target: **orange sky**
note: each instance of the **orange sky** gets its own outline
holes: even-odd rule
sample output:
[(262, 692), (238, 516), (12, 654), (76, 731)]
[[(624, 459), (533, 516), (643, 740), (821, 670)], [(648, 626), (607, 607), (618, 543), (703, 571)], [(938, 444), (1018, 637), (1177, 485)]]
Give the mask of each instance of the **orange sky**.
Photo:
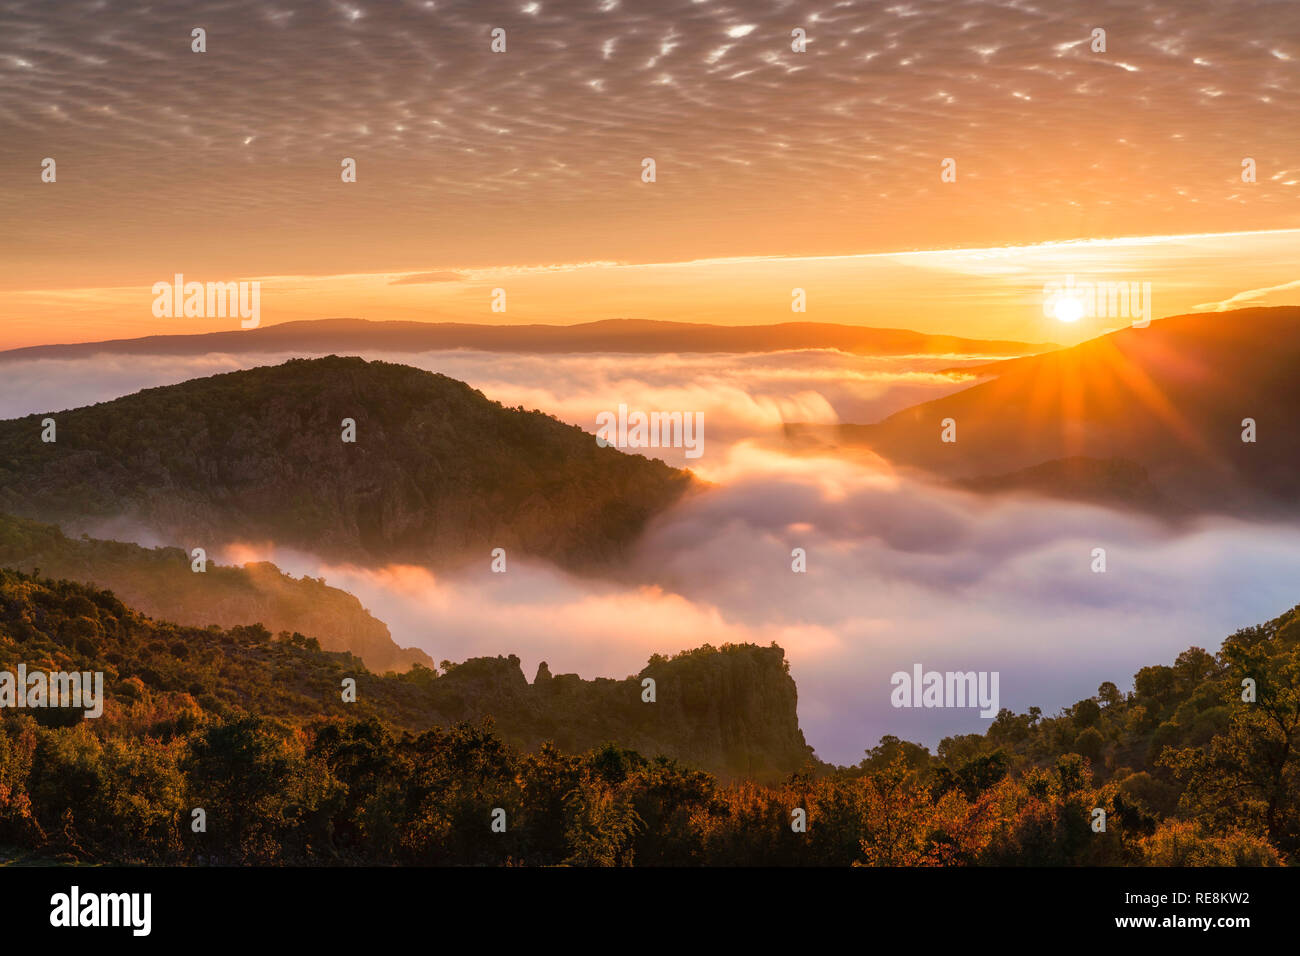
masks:
[[(1293, 233), (1256, 234), (1300, 227), (1295, 113), (1300, 5), (1190, 0), (1109, 6), (1069, 1), (1033, 9), (995, 4), (724, 4), (708, 0), (552, 2), (235, 2), (220, 7), (182, 3), (97, 14), (54, 2), (19, 6), (0, 38), (0, 347), (231, 327), (228, 323), (152, 319), (148, 287), (179, 272), (196, 281), (263, 280), (263, 323), (330, 316), (564, 323), (621, 316), (742, 323), (808, 318), (997, 337), (1068, 341), (1089, 328), (1046, 328), (1033, 300), (1046, 280), (1091, 271), (1153, 282), (1156, 314), (1180, 312), (1268, 289), (1259, 305), (1286, 301), (1296, 259)], [(1220, 238), (1065, 247), (1041, 244), (1113, 236), (1214, 236)], [(876, 256), (872, 253), (1030, 246), (1029, 252)], [(808, 313), (789, 313), (792, 286), (809, 289)], [(506, 287), (508, 312), (487, 312), (487, 293)], [(507, 29), (507, 52), (490, 52), (492, 27)], [(207, 29), (207, 52), (191, 52), (190, 31)], [(342, 158), (357, 160), (357, 182), (341, 182)], [(41, 182), (43, 158), (57, 160), (57, 182)], [(391, 284), (418, 274), (447, 274), (441, 282)], [(956, 159), (956, 182), (941, 182), (940, 162)], [(643, 158), (656, 159), (656, 182), (641, 181)], [(1255, 160), (1257, 182), (1241, 182), (1244, 157)], [(1107, 51), (1091, 49), (1095, 27), (1107, 29)], [(809, 36), (805, 52), (791, 50), (794, 26)]]
[[(1066, 325), (1044, 312), (1045, 286), (1070, 281), (1149, 283), (1153, 318), (1187, 312), (1294, 303), (1300, 296), (1293, 264), (1300, 260), (1300, 231), (1075, 242), (1020, 247), (815, 258), (737, 259), (639, 265), (591, 263), (543, 268), (501, 268), (448, 272), (246, 277), (261, 283), (260, 324), (335, 316), (409, 320), (555, 324), (621, 317), (746, 324), (807, 320), (908, 328), (976, 337), (1068, 344), (1126, 324), (1122, 316), (1099, 315)], [(150, 286), (9, 291), (4, 297), (16, 314), (4, 326), (3, 344), (9, 346), (238, 329), (239, 318), (153, 318)], [(795, 287), (806, 292), (806, 313), (791, 311)], [(491, 311), (494, 289), (505, 289), (505, 313)], [(186, 280), (205, 280), (204, 274), (186, 273)]]

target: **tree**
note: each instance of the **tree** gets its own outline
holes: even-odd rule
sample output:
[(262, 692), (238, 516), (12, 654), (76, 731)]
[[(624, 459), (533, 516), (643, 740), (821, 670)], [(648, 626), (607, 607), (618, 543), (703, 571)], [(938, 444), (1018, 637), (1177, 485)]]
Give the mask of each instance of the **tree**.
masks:
[(1097, 697), (1102, 706), (1106, 708), (1114, 707), (1122, 703), (1123, 698), (1116, 684), (1107, 680), (1099, 686)]
[[(1216, 736), (1203, 748), (1168, 749), (1160, 760), (1186, 785), (1183, 804), (1198, 819), (1220, 829), (1238, 828), (1265, 834), (1273, 845), (1289, 853), (1300, 849), (1300, 645), (1278, 648), (1273, 642), (1228, 640), (1221, 651), (1230, 678), (1225, 693), (1232, 711), (1228, 732)], [(1248, 678), (1255, 682), (1256, 698), (1252, 703), (1240, 700), (1240, 682)]]
[(298, 856), (310, 850), (312, 832), (305, 825), (330, 791), (331, 782), (273, 722), (259, 716), (244, 716), (227, 723), (213, 723), (195, 738), (182, 765), (187, 778), (189, 806), (205, 808), (208, 828), (204, 845), (238, 862), (263, 863), (278, 862), (287, 852)]

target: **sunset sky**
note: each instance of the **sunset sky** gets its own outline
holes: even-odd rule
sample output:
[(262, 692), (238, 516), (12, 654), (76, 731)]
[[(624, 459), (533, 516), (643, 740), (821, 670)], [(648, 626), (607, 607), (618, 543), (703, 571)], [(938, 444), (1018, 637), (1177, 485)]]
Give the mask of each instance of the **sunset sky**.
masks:
[[(1086, 321), (1067, 327), (1042, 316), (1041, 286), (1069, 275), (1152, 283), (1155, 314), (1297, 301), (1300, 191), (1299, 5), (1270, 3), (930, 3), (511, 2), (300, 2), (145, 5), (7, 1), (0, 16), (0, 347), (237, 327), (228, 320), (153, 319), (150, 286), (179, 272), (196, 281), (262, 280), (262, 323), (331, 316), (497, 322), (571, 322), (623, 316), (752, 324), (797, 320), (844, 322), (1066, 343), (1104, 330)], [(790, 313), (791, 287), (808, 289), (808, 313)], [(507, 288), (508, 312), (489, 312), (490, 289)], [(342, 158), (357, 159), (358, 182), (340, 182)], [(491, 28), (507, 30), (507, 52), (489, 51)], [(190, 52), (192, 28), (207, 30), (207, 53)], [(57, 160), (57, 183), (41, 182), (42, 158)], [(957, 182), (939, 181), (943, 158), (956, 159)], [(642, 158), (657, 160), (657, 182), (641, 182)], [(1244, 157), (1256, 160), (1257, 183), (1241, 182)], [(1093, 28), (1105, 28), (1107, 52), (1090, 50)], [(807, 52), (791, 51), (793, 28), (807, 31)]]

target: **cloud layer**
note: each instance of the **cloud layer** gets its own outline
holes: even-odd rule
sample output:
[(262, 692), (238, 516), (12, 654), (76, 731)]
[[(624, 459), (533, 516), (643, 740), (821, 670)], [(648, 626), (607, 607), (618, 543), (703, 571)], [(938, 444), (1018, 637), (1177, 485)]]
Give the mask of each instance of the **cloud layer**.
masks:
[[(364, 353), (364, 357), (410, 365), (463, 380), (504, 405), (540, 409), (594, 432), (597, 414), (625, 404), (632, 410), (699, 412), (704, 416), (705, 457), (688, 461), (677, 449), (656, 453), (674, 465), (692, 467), (705, 476), (724, 462), (724, 449), (738, 440), (772, 433), (786, 422), (872, 421), (917, 402), (929, 400), (962, 386), (959, 381), (937, 370), (985, 359), (854, 356), (831, 350), (744, 354), (636, 355), (536, 355), (455, 351), (412, 354)], [(287, 353), (186, 357), (101, 355), (88, 360), (43, 359), (5, 363), (0, 396), (0, 419), (73, 408), (104, 401), (142, 389), (240, 369), (281, 363), (294, 356)]]
[[(1139, 667), (1168, 662), (1192, 644), (1212, 650), (1233, 630), (1271, 618), (1298, 601), (1292, 569), (1300, 562), (1300, 529), (1213, 522), (1176, 536), (1155, 525), (1100, 509), (1036, 500), (978, 501), (960, 493), (904, 482), (864, 463), (791, 459), (742, 444), (729, 451), (732, 479), (666, 515), (649, 533), (635, 563), (617, 580), (577, 579), (551, 568), (510, 560), (506, 574), (491, 573), (488, 559), (453, 575), (435, 576), (424, 569), (335, 567), (266, 545), (234, 548), (230, 558), (269, 558), (295, 573), (311, 573), (358, 595), (370, 610), (388, 623), (399, 644), (420, 646), (437, 660), (518, 653), (529, 680), (542, 659), (557, 673), (620, 677), (639, 672), (649, 655), (726, 642), (778, 643), (785, 648), (799, 691), (799, 716), (806, 735), (823, 759), (852, 764), (885, 733), (935, 746), (942, 736), (988, 728), (974, 709), (894, 709), (890, 676), (920, 663), (926, 670), (999, 672), (1001, 705), (1022, 712), (1034, 704), (1050, 713), (1094, 694), (1103, 680), (1129, 687)], [(1095, 547), (1107, 548), (1107, 572), (1091, 571)], [(807, 573), (792, 572), (791, 551), (807, 551)]]
[[(1193, 643), (1212, 650), (1234, 629), (1269, 619), (1299, 601), (1292, 569), (1300, 565), (1300, 529), (1216, 520), (1176, 533), (1158, 524), (1101, 509), (1030, 498), (988, 500), (906, 479), (878, 460), (788, 455), (764, 438), (788, 416), (870, 420), (927, 392), (955, 387), (906, 361), (889, 363), (825, 354), (629, 358), (489, 355), (464, 352), (420, 356), (412, 361), (470, 381), (491, 397), (552, 410), (589, 428), (594, 407), (622, 401), (652, 409), (692, 404), (706, 413), (706, 455), (693, 465), (715, 484), (705, 493), (686, 500), (652, 524), (631, 564), (612, 578), (579, 578), (510, 557), (506, 574), (491, 574), (488, 556), (451, 576), (408, 567), (336, 567), (266, 542), (235, 542), (220, 557), (229, 560), (271, 559), (296, 574), (310, 573), (358, 595), (404, 645), (418, 645), (437, 660), (517, 653), (530, 677), (541, 659), (555, 672), (618, 677), (637, 672), (648, 657), (709, 643), (775, 641), (786, 649), (800, 693), (800, 721), (823, 759), (853, 763), (886, 732), (933, 745), (944, 735), (979, 730), (988, 725), (971, 710), (901, 710), (890, 706), (890, 675), (918, 663), (927, 669), (1000, 672), (1001, 704), (1022, 711), (1035, 704), (1050, 712), (1093, 694), (1103, 680), (1126, 686), (1139, 666), (1168, 662)], [(107, 360), (7, 364), (0, 405), (3, 415), (105, 399), (139, 387), (266, 361), (272, 357), (211, 357), (199, 360)], [(807, 552), (807, 573), (791, 571), (794, 548)], [(1097, 547), (1107, 549), (1107, 572), (1091, 571)]]
[[(1296, 127), (1299, 6), (1256, 0), (1225, 5), (1207, 0), (929, 4), (588, 0), (386, 0), (125, 4), (4, 0), (0, 14), (0, 175), (15, 188), (0, 251), (52, 275), (129, 266), (165, 276), (183, 254), (195, 270), (257, 274), (440, 269), (546, 261), (674, 261), (702, 256), (924, 248), (1057, 238), (1289, 226), (1300, 171), (1289, 131)], [(60, 161), (57, 190), (39, 183), (39, 162), (47, 155)], [(358, 182), (344, 191), (339, 174), (343, 156), (358, 160)], [(958, 183), (941, 184), (938, 164), (948, 156), (958, 161)], [(645, 156), (658, 162), (658, 180), (648, 190), (639, 178)], [(1242, 157), (1258, 162), (1259, 183), (1242, 187)], [(1098, 25), (1107, 30), (1107, 52), (1092, 52), (1088, 38)], [(493, 28), (507, 30), (507, 53), (489, 51)], [(191, 30), (207, 30), (207, 53), (191, 53)], [(807, 31), (807, 52), (791, 50), (794, 28)]]

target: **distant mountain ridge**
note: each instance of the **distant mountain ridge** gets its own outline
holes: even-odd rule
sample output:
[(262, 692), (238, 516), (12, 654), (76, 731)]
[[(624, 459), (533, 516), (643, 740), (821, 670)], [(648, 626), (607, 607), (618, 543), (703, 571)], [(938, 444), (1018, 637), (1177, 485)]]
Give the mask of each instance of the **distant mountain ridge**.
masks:
[(1151, 482), (1144, 466), (1122, 458), (1097, 459), (1077, 456), (1054, 460), (1006, 474), (982, 476), (959, 480), (956, 484), (969, 490), (985, 493), (1024, 491), (1047, 497), (1059, 497), (1161, 514), (1171, 518), (1183, 516), (1186, 511), (1165, 498)]
[(600, 352), (650, 353), (671, 352), (760, 352), (823, 348), (868, 355), (971, 355), (997, 357), (1033, 354), (1057, 348), (1054, 344), (974, 339), (896, 329), (860, 327), (827, 323), (793, 322), (772, 325), (728, 326), (649, 320), (615, 319), (572, 325), (489, 325), (338, 318), (289, 322), (250, 330), (193, 334), (160, 335), (90, 343), (36, 346), (0, 352), (0, 361), (44, 358), (82, 358), (97, 354), (188, 355), (215, 352), (235, 354), (285, 352), (308, 354), (379, 352), (415, 352), (455, 349), (513, 352), (567, 353)]
[[(368, 565), (397, 562), (444, 568), (479, 559), (486, 568), (493, 549), (547, 559), (569, 568), (596, 568), (620, 560), (649, 518), (678, 499), (694, 483), (691, 475), (655, 460), (598, 445), (593, 435), (535, 410), (508, 409), (455, 379), (400, 365), (331, 356), (198, 379), (56, 414), (57, 442), (43, 443), (43, 414), (0, 422), (0, 511), (114, 538), (117, 525), (142, 527), (183, 548), (269, 540), (326, 558)], [(356, 443), (342, 441), (343, 420), (355, 421)]]

